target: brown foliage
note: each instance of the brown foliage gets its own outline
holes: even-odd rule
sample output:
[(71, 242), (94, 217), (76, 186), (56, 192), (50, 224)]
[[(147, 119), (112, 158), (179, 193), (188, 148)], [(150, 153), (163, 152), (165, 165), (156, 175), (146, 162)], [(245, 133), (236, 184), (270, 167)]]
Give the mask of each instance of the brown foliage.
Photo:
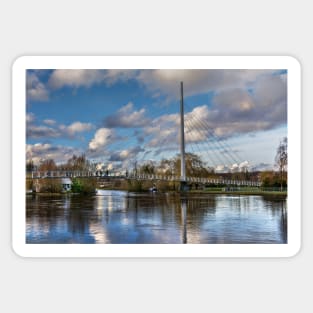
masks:
[(40, 171), (52, 171), (57, 170), (57, 166), (54, 161), (53, 159), (49, 159), (42, 161), (39, 166), (38, 169)]

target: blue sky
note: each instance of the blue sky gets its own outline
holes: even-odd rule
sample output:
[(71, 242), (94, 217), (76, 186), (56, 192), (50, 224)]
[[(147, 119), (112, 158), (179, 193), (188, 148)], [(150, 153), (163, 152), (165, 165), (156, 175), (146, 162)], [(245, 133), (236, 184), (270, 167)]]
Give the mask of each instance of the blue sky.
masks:
[(26, 91), (27, 99), (27, 136), (26, 157), (37, 163), (44, 159), (52, 158), (58, 163), (66, 162), (72, 155), (84, 153), (89, 159), (114, 168), (131, 168), (135, 162), (156, 161), (176, 155), (179, 151), (179, 111), (180, 81), (184, 81), (185, 123), (186, 151), (199, 154), (208, 166), (225, 166), (230, 167), (234, 164), (249, 163), (251, 167), (260, 166), (267, 167), (273, 165), (277, 147), (282, 138), (287, 136), (287, 72), (283, 70), (103, 70), (74, 70), (59, 69), (55, 70), (28, 70)]

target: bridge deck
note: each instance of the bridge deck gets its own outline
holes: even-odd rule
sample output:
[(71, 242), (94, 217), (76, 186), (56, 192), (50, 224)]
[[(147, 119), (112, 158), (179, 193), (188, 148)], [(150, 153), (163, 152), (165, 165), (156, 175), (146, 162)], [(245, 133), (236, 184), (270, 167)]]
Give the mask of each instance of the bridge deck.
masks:
[[(55, 178), (89, 178), (93, 177), (97, 178), (116, 179), (144, 180), (151, 180), (172, 181), (179, 182), (183, 179), (179, 176), (152, 175), (147, 174), (129, 175), (104, 175), (98, 172), (86, 171), (34, 171), (29, 173), (28, 173), (27, 177), (32, 179)], [(187, 177), (186, 180), (187, 183), (215, 184), (231, 185), (244, 186), (253, 186), (258, 187), (262, 184), (258, 181), (240, 180), (233, 180), (218, 178), (215, 179), (211, 178), (191, 177)]]

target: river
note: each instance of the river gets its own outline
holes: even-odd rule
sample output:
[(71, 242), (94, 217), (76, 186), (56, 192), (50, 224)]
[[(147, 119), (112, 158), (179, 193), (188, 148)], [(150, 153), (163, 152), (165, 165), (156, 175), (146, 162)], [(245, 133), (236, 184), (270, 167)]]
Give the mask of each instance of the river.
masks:
[(162, 244), (170, 243), (209, 244), (268, 244), (287, 243), (287, 201), (271, 197), (246, 195), (222, 195), (202, 194), (174, 195), (163, 193), (130, 193), (122, 191), (103, 191), (102, 195), (85, 196), (73, 195), (58, 195), (52, 196), (42, 195), (31, 195), (26, 197), (26, 243), (87, 244), (126, 244), (141, 244), (145, 243)]

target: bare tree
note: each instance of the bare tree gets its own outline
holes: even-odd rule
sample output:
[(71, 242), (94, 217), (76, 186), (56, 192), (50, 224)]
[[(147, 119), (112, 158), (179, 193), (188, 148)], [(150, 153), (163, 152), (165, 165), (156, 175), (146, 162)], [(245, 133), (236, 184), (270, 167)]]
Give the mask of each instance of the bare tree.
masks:
[(46, 160), (41, 160), (40, 164), (38, 168), (39, 171), (53, 171), (57, 170), (57, 165), (56, 165), (54, 160), (52, 159), (44, 159)]
[(287, 172), (288, 156), (287, 141), (287, 137), (284, 137), (282, 141), (280, 143), (277, 149), (276, 157), (275, 158), (276, 166), (278, 167), (280, 178), (281, 191), (282, 191), (284, 179), (287, 183)]

